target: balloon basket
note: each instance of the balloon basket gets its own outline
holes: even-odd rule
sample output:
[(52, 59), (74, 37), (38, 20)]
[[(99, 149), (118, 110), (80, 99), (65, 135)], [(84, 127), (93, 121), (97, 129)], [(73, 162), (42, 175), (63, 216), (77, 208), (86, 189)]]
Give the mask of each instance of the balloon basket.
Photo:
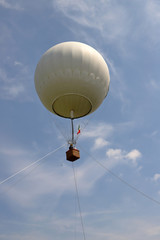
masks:
[(80, 154), (79, 150), (74, 148), (70, 148), (66, 153), (66, 160), (73, 162), (80, 158)]

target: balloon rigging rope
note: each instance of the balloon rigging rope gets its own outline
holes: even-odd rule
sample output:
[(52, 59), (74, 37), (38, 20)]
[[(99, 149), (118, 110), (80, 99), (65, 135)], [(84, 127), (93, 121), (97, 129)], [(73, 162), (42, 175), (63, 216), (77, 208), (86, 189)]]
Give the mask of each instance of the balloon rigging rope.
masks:
[(73, 172), (75, 185), (76, 193), (77, 200), (79, 211), (81, 223), (83, 234), (83, 236), (84, 240), (86, 240), (84, 226), (83, 221), (81, 208), (79, 196), (78, 187), (77, 183), (75, 170), (74, 167), (74, 163), (72, 163)]
[(105, 166), (94, 157), (92, 155), (82, 148), (82, 150), (90, 156), (92, 160), (93, 160), (100, 166), (104, 169), (106, 170), (106, 172), (110, 174), (116, 178), (124, 184), (128, 186), (130, 188), (138, 193), (144, 197), (157, 204), (160, 205), (160, 201), (157, 200), (153, 198), (137, 188), (131, 184), (127, 182), (127, 181), (120, 177), (112, 171)]
[[(68, 143), (68, 136), (66, 136), (67, 134), (65, 136), (65, 133), (63, 129), (62, 131), (62, 127), (60, 127), (54, 118), (55, 117), (51, 117), (51, 119), (53, 122), (55, 126), (63, 137), (64, 137), (64, 138)], [(51, 116), (50, 113), (49, 116)]]
[(0, 182), (0, 185), (6, 182), (22, 172), (26, 170), (39, 162), (43, 160), (50, 155), (54, 153), (65, 146), (67, 144), (63, 144), (63, 145), (53, 150), (45, 155), (34, 162), (33, 162), (27, 166), (13, 174)]
[(92, 120), (94, 116), (91, 115), (86, 121), (85, 123), (84, 121), (84, 125), (81, 129), (81, 134), (77, 135), (75, 141), (76, 139), (76, 143), (81, 135), (82, 133), (83, 135), (83, 132), (91, 120), (91, 118)]

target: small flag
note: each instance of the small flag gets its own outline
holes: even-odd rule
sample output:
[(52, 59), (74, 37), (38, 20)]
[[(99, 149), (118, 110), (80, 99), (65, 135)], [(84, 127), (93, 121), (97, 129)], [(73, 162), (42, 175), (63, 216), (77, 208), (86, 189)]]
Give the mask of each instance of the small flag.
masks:
[(81, 130), (80, 132), (80, 124), (78, 127), (77, 135), (80, 134)]

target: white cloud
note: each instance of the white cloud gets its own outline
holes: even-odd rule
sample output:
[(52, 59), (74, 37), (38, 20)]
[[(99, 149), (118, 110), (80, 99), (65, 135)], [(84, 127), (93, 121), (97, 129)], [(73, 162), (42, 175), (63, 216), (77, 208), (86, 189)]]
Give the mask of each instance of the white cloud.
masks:
[(144, 8), (140, 11), (141, 17), (141, 21), (137, 29), (137, 35), (138, 39), (141, 35), (144, 39), (145, 36), (145, 42), (143, 39), (143, 41), (146, 46), (147, 43), (147, 49), (153, 49), (153, 48), (155, 44), (159, 44), (160, 36), (158, 33), (157, 35), (157, 30), (160, 26), (160, 8), (159, 1), (155, 0), (149, 1), (151, 0), (145, 0), (147, 1), (143, 1), (143, 5), (140, 6)]
[(126, 155), (126, 158), (130, 159), (134, 165), (137, 165), (137, 161), (141, 156), (141, 152), (140, 154), (139, 150), (135, 149), (131, 151)]
[(107, 168), (111, 169), (120, 164), (124, 164), (125, 163), (124, 160), (125, 156), (124, 158), (125, 155), (124, 152), (120, 149), (109, 149), (109, 151), (108, 149), (106, 153), (107, 159), (107, 164), (106, 162)]
[(28, 153), (28, 151), (18, 147), (19, 148), (7, 145), (9, 146), (7, 147), (3, 147), (1, 144), (0, 150), (0, 154), (2, 154), (8, 157), (16, 157), (23, 156)]
[(159, 26), (160, 22), (160, 8), (159, 1), (155, 0), (151, 1), (147, 0), (149, 1), (146, 1), (146, 10), (147, 16), (153, 25), (157, 25), (158, 24)]
[[(32, 168), (28, 171), (23, 172), (23, 177), (19, 183), (19, 184), (15, 185), (7, 194), (11, 200), (15, 202), (15, 203), (25, 207), (34, 207), (36, 201), (40, 200), (41, 196), (53, 193), (55, 198), (58, 202), (59, 197), (63, 194), (68, 191), (72, 191), (74, 188), (73, 182), (73, 178), (71, 173), (71, 169), (66, 167), (64, 169), (63, 167), (59, 168), (54, 168), (54, 174), (52, 171), (52, 173), (44, 167), (39, 166), (37, 170), (32, 173), (28, 175), (33, 168)], [(25, 176), (29, 176), (26, 178), (25, 180)], [(56, 204), (56, 200), (55, 202), (54, 204)]]
[[(73, 171), (70, 164), (66, 164), (62, 166), (57, 166), (56, 161), (51, 165), (47, 164), (40, 164), (45, 161), (43, 161), (38, 164), (32, 166), (14, 177), (0, 186), (3, 190), (10, 200), (15, 204), (24, 207), (34, 207), (34, 204), (41, 199), (42, 196), (47, 195), (54, 194), (55, 199), (54, 204), (56, 205), (60, 197), (64, 194), (69, 192), (74, 193), (75, 191), (74, 184)], [(12, 146), (7, 145), (9, 147), (1, 146), (0, 153), (2, 157), (1, 162), (1, 166), (3, 166), (3, 175), (1, 171), (1, 181), (24, 168), (34, 162), (35, 156), (35, 152), (21, 147), (16, 145)], [(79, 183), (79, 189), (82, 194), (86, 195), (90, 194), (96, 183), (98, 179), (102, 177), (105, 174), (103, 169), (95, 167), (95, 164), (91, 161), (86, 161), (82, 164), (76, 168), (76, 173), (77, 179)], [(48, 160), (48, 158), (45, 159)]]
[(99, 137), (96, 139), (95, 138), (94, 147), (93, 145), (93, 150), (99, 149), (105, 147), (103, 146), (108, 146), (109, 144), (110, 143), (103, 138)]
[(6, 178), (23, 168), (27, 166), (26, 165), (31, 163), (31, 159), (32, 160), (35, 153), (28, 149), (17, 145), (16, 143), (10, 143), (10, 141), (11, 140), (7, 139), (7, 146), (3, 140), (4, 139), (0, 139), (0, 147), (1, 163), (4, 167), (3, 166), (3, 170), (1, 173), (0, 182), (4, 180), (4, 178)]
[[(64, 167), (56, 167), (55, 165), (51, 172), (46, 163), (46, 166), (42, 165), (36, 164), (18, 175), (7, 182), (1, 185), (1, 187), (5, 193), (9, 198), (13, 202), (17, 205), (27, 207), (33, 207), (37, 200), (40, 199), (42, 195), (54, 193), (55, 198), (58, 202), (59, 197), (63, 194), (68, 191), (74, 191), (73, 174), (71, 174), (72, 169), (66, 166)], [(27, 166), (27, 155), (29, 159), (33, 159), (33, 155), (31, 158), (31, 153), (26, 153), (25, 149), (23, 155), (23, 150), (19, 153), (15, 148), (14, 154), (16, 154), (12, 156), (12, 161), (7, 161), (10, 165), (6, 168), (6, 166), (3, 170), (3, 175), (6, 175), (6, 177), (9, 177), (8, 173), (4, 173), (9, 170), (10, 174), (11, 175)], [(1, 179), (2, 181), (5, 179)], [(13, 189), (12, 187), (13, 184)], [(29, 157), (30, 154), (30, 158)]]
[(55, 0), (57, 1), (53, 1), (54, 6), (68, 18), (72, 20), (82, 26), (92, 28), (98, 30), (100, 34), (104, 37), (105, 37), (105, 40), (111, 41), (115, 40), (121, 42), (122, 38), (126, 35), (129, 29), (128, 25), (129, 21), (125, 21), (128, 15), (126, 9), (120, 4), (116, 1), (102, 1), (98, 2), (89, 0), (85, 1), (83, 0), (79, 1), (67, 0), (66, 1), (60, 0), (62, 1)]
[[(91, 151), (97, 150), (106, 147), (107, 147), (112, 144), (108, 141), (106, 139), (112, 136), (115, 130), (115, 128), (117, 132), (122, 130), (124, 128), (132, 126), (134, 124), (131, 122), (128, 123), (123, 123), (114, 127), (114, 126), (109, 124), (103, 123), (96, 124), (94, 123), (86, 128), (88, 129), (83, 132), (82, 130), (82, 139), (87, 138), (85, 139), (90, 138), (94, 140), (93, 146), (91, 147)], [(112, 168), (120, 164), (127, 164), (131, 166), (137, 167), (139, 159), (140, 159), (142, 155), (140, 151), (138, 149), (134, 149), (128, 152), (126, 150), (110, 148), (106, 151), (107, 162), (107, 166), (108, 168)]]
[(157, 174), (154, 174), (153, 179), (152, 177), (153, 181), (157, 182), (160, 178), (160, 174), (159, 173), (155, 173)]
[(22, 63), (18, 61), (14, 61), (14, 65), (16, 66), (17, 65), (22, 66), (23, 64)]
[(151, 225), (148, 229), (147, 227), (147, 234), (151, 237), (155, 237), (158, 236), (156, 237), (160, 236), (160, 226), (156, 225), (155, 226)]
[(109, 149), (106, 153), (107, 157), (112, 158), (122, 158), (123, 154), (121, 149)]
[(121, 149), (111, 149), (111, 148), (107, 150), (106, 154), (107, 158), (108, 158), (107, 163), (108, 168), (112, 168), (118, 165), (123, 164), (127, 164), (133, 166), (137, 166), (138, 162), (137, 162), (140, 157), (141, 157), (141, 152), (140, 154), (139, 150), (134, 149), (127, 153), (127, 152)]
[(15, 98), (25, 91), (25, 89), (23, 85), (15, 86), (13, 85), (9, 86), (9, 85), (7, 86), (2, 88), (3, 94), (1, 95), (3, 99), (3, 97), (5, 97), (9, 99), (13, 99)]
[(14, 2), (11, 3), (13, 4), (9, 3), (9, 1), (4, 0), (0, 0), (0, 6), (1, 6), (8, 9), (19, 10), (17, 11), (22, 10), (24, 9), (21, 7), (16, 3), (12, 3)]
[[(83, 0), (81, 1), (65, 0), (67, 1), (63, 0), (57, 1), (53, 1), (53, 5), (67, 17), (80, 24), (85, 26), (92, 27), (93, 25), (94, 24), (89, 21), (89, 17), (87, 20), (86, 16), (89, 15), (87, 16), (92, 16), (91, 10), (92, 12), (94, 8), (94, 4), (92, 8), (91, 9), (88, 5), (88, 2)], [(89, 14), (90, 11), (90, 15)]]
[[(141, 2), (136, 0), (129, 6), (129, 4), (124, 4), (117, 0), (110, 1), (110, 0), (102, 1), (104, 0), (99, 1), (85, 0), (78, 1), (68, 0), (52, 0), (53, 6), (67, 18), (71, 20), (78, 25), (84, 29), (77, 31), (77, 27), (72, 24), (68, 24), (70, 30), (74, 29), (73, 31), (76, 36), (80, 36), (80, 31), (83, 36), (85, 35), (85, 39), (91, 39), (91, 33), (87, 34), (87, 30), (85, 28), (90, 28), (94, 30), (94, 35), (99, 37), (104, 41), (113, 44), (117, 48), (122, 51), (124, 56), (130, 56), (134, 55), (134, 52), (130, 50), (128, 52), (128, 43), (132, 43), (134, 41), (140, 40), (144, 42), (144, 45), (150, 46), (150, 43), (158, 43), (160, 38), (157, 33), (157, 29), (160, 24), (160, 8), (159, 1), (155, 0), (152, 1), (148, 0), (142, 0)], [(145, 41), (140, 39), (144, 39), (145, 36)]]
[[(29, 100), (30, 98), (28, 91), (29, 85), (32, 82), (27, 79), (30, 78), (30, 73), (28, 67), (24, 65), (20, 62), (19, 61), (15, 61), (13, 62), (8, 62), (8, 64), (7, 68), (0, 68), (0, 82), (1, 86), (0, 91), (0, 99), (10, 100), (20, 98), (24, 100)], [(11, 68), (14, 66), (14, 67), (12, 74), (9, 70), (11, 66)]]
[(87, 127), (88, 128), (83, 131), (82, 132), (82, 137), (85, 138), (104, 138), (110, 136), (111, 133), (113, 133), (114, 129), (112, 125), (104, 123), (99, 123), (97, 124), (92, 124)]
[(147, 84), (146, 83), (146, 87), (148, 90), (150, 94), (152, 90), (155, 95), (155, 92), (158, 92), (159, 93), (160, 88), (160, 84), (158, 79), (156, 79), (158, 80), (151, 78)]
[[(112, 74), (116, 77), (118, 77), (118, 73), (115, 65), (113, 61), (106, 56), (103, 57), (106, 59), (107, 63), (109, 66), (109, 71), (113, 73)], [(103, 56), (103, 53), (102, 54)]]

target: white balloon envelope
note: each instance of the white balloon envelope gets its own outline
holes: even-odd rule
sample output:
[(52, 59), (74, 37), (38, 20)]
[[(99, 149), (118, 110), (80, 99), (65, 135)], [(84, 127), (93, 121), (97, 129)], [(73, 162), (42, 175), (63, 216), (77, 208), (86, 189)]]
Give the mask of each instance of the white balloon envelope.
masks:
[(100, 105), (104, 99), (107, 95), (109, 88), (110, 77), (109, 76), (109, 71), (106, 63), (102, 56), (93, 48), (85, 44), (78, 42), (64, 42), (54, 46), (44, 53), (36, 67), (35, 76), (35, 87), (38, 95), (40, 99), (43, 104), (49, 111), (54, 113), (62, 117), (67, 118), (79, 118), (91, 113), (95, 111)]

